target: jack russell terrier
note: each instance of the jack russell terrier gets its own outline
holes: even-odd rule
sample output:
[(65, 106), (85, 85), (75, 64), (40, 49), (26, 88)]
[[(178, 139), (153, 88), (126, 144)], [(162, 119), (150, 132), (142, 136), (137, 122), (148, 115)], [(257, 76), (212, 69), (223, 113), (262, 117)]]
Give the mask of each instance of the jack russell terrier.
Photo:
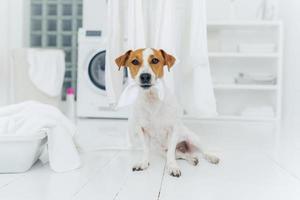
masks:
[[(129, 119), (129, 134), (139, 135), (143, 146), (143, 155), (140, 162), (133, 166), (132, 170), (137, 171), (146, 170), (149, 166), (150, 141), (162, 150), (161, 152), (166, 153), (168, 173), (172, 176), (177, 177), (181, 177), (181, 171), (175, 159), (183, 159), (195, 166), (198, 164), (198, 159), (194, 152), (199, 152), (208, 163), (219, 164), (219, 157), (205, 153), (200, 146), (199, 139), (196, 134), (191, 131), (184, 125), (180, 119), (180, 110), (174, 94), (163, 84), (164, 66), (168, 66), (168, 69), (172, 68), (176, 60), (172, 55), (170, 55), (163, 50), (159, 50), (147, 48), (133, 51), (128, 51), (123, 55), (117, 58), (115, 61), (119, 68), (124, 67), (128, 67), (131, 75), (139, 89), (138, 95), (133, 107), (133, 111), (132, 115)], [(163, 85), (164, 95), (161, 95), (157, 85)]]

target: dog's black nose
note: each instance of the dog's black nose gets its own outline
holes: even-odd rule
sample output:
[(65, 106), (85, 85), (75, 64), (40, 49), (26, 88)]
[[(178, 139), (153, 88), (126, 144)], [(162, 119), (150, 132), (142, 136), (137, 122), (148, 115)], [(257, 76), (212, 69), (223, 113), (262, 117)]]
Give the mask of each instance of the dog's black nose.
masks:
[(151, 74), (147, 73), (144, 73), (140, 75), (140, 80), (141, 84), (150, 84), (151, 80)]

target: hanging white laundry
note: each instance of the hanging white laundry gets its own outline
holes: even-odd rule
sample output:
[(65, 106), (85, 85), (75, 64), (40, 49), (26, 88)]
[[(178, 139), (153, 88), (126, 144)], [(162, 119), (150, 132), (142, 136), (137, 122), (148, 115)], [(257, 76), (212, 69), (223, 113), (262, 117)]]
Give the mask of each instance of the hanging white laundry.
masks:
[(127, 10), (128, 10), (127, 15), (127, 42), (124, 47), (127, 49), (124, 51), (131, 49), (145, 48), (146, 46), (146, 41), (145, 28), (143, 10), (142, 0), (126, 0), (128, 1)]
[(65, 70), (65, 55), (62, 50), (54, 49), (27, 49), (27, 58), (29, 65), (29, 76), (34, 85), (41, 91), (49, 96), (54, 97), (61, 95), (61, 92), (64, 78)]
[(184, 1), (176, 0), (177, 13), (176, 14), (176, 30), (181, 33), (176, 40), (179, 42), (177, 52), (180, 59), (180, 63), (176, 70), (176, 83), (180, 83), (175, 86), (180, 90), (179, 95), (180, 101), (187, 113), (192, 115), (201, 116), (213, 116), (217, 114), (216, 109), (216, 104), (210, 70), (209, 65), (207, 44), (206, 11), (205, 0), (190, 0), (188, 4)]
[(193, 89), (194, 95), (195, 105), (197, 110), (196, 114), (208, 116), (213, 116), (217, 114), (216, 107), (216, 102), (214, 94), (214, 89), (210, 71), (208, 56), (207, 39), (207, 30), (206, 9), (205, 0), (193, 0), (192, 10), (191, 27), (191, 35), (190, 39), (191, 47), (191, 54), (192, 58), (195, 62), (193, 66), (194, 90)]
[(108, 3), (108, 42), (106, 52), (106, 68), (105, 72), (106, 88), (106, 92), (108, 100), (111, 105), (116, 105), (118, 98), (122, 91), (123, 87), (123, 72), (118, 70), (115, 64), (115, 58), (116, 58), (123, 53), (125, 29), (125, 23), (126, 19), (124, 14), (126, 10), (123, 5), (124, 1), (114, 0), (109, 0)]
[(164, 50), (175, 57), (176, 61), (175, 65), (169, 71), (165, 66), (164, 71), (164, 80), (169, 89), (173, 92), (175, 92), (174, 77), (174, 72), (173, 70), (178, 62), (178, 58), (176, 58), (176, 52), (175, 53), (176, 47), (175, 32), (175, 28), (174, 23), (177, 23), (173, 20), (175, 19), (174, 11), (175, 13), (174, 1), (172, 0), (165, 0), (161, 1), (156, 1), (157, 9), (157, 13), (154, 15), (156, 16), (154, 25), (156, 25), (156, 27), (152, 30), (155, 32), (154, 39), (155, 43), (150, 46), (158, 49), (162, 49)]

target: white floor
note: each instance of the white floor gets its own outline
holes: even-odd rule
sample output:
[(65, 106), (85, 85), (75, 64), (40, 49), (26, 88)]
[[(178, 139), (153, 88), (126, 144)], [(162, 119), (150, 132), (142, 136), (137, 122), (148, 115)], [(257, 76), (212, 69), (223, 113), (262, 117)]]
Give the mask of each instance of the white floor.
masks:
[(81, 154), (84, 164), (82, 168), (68, 173), (61, 174), (52, 172), (48, 165), (43, 166), (38, 162), (29, 172), (22, 174), (0, 174), (0, 200), (66, 200), (70, 199), (81, 200), (110, 200), (114, 199), (127, 200), (179, 200), (183, 199), (196, 200), (202, 199), (207, 200), (217, 199), (228, 200), (272, 200), (300, 200), (300, 141), (296, 134), (281, 133), (289, 136), (277, 143), (273, 140), (275, 136), (271, 133), (250, 131), (246, 129), (240, 132), (230, 132), (225, 128), (215, 127), (210, 131), (199, 135), (208, 149), (221, 157), (221, 163), (216, 166), (209, 164), (202, 159), (196, 168), (183, 161), (179, 161), (183, 175), (179, 178), (170, 177), (165, 171), (165, 160), (157, 155), (152, 156), (150, 168), (142, 172), (132, 172), (131, 167), (138, 159), (140, 152), (120, 151), (100, 151)]

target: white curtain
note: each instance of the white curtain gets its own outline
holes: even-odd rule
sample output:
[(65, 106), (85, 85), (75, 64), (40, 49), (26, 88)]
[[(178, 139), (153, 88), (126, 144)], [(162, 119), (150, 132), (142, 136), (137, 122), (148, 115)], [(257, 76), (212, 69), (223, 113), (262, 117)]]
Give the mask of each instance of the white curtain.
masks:
[(176, 33), (178, 33), (177, 38), (177, 47), (176, 52), (180, 60), (179, 66), (175, 70), (175, 78), (178, 97), (186, 112), (191, 115), (200, 116), (213, 116), (217, 114), (216, 109), (216, 104), (208, 57), (207, 40), (207, 35), (206, 4), (205, 0), (189, 0), (187, 1), (175, 0), (176, 8), (177, 11), (175, 16), (176, 20)]
[(1, 29), (0, 34), (0, 106), (10, 103), (10, 80), (11, 82), (10, 75), (11, 77), (10, 70), (10, 61), (9, 59), (10, 55), (10, 51), (14, 48), (18, 48), (24, 46), (24, 15), (25, 7), (27, 0), (0, 0), (0, 25)]
[(117, 68), (114, 63), (114, 59), (122, 53), (123, 49), (123, 40), (124, 40), (123, 36), (125, 31), (124, 21), (122, 16), (123, 12), (121, 5), (120, 5), (123, 1), (114, 0), (110, 0), (108, 3), (108, 42), (106, 54), (106, 72), (105, 76), (106, 82), (106, 88), (108, 99), (111, 104), (116, 104), (116, 100), (121, 92), (122, 88), (122, 74)]
[(122, 73), (118, 71), (113, 59), (130, 49), (149, 47), (163, 49), (177, 58), (177, 62), (170, 72), (165, 72), (165, 79), (167, 86), (176, 93), (184, 109), (191, 115), (203, 116), (216, 115), (216, 106), (208, 61), (206, 27), (206, 15), (205, 0), (189, 0), (185, 1), (179, 0), (125, 0), (121, 1), (115, 0), (109, 0), (109, 40), (107, 62), (110, 64), (106, 73), (106, 77), (109, 85), (108, 90), (108, 94), (113, 103), (117, 102), (123, 88), (120, 80), (122, 80)]

